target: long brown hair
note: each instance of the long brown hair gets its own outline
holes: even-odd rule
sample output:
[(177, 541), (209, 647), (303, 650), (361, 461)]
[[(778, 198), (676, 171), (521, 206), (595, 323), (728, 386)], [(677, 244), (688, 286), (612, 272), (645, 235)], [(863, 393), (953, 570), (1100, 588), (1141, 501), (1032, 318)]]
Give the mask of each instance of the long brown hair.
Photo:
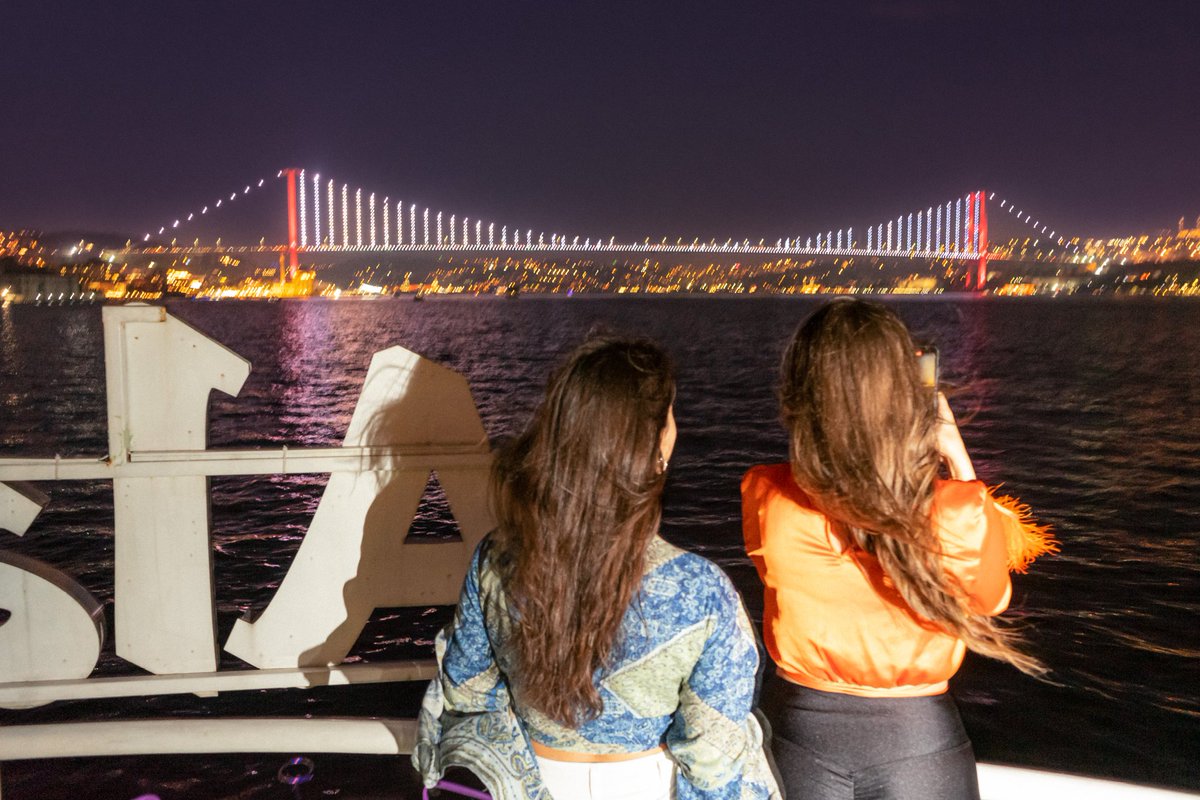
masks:
[(964, 641), (970, 650), (1007, 662), (1032, 675), (1046, 671), (1037, 660), (1019, 651), (1016, 632), (968, 608), (963, 591), (942, 567), (939, 539), (930, 516), (940, 459), (936, 444), (937, 413), (929, 390), (921, 385), (912, 340), (900, 317), (882, 305), (858, 300), (838, 300), (821, 307), (800, 326), (784, 356), (782, 367), (781, 408), (790, 439), (790, 460), (793, 477), (846, 543), (874, 556), (905, 602), (918, 614)]
[(552, 376), (544, 399), (524, 432), (499, 454), (493, 473), (493, 496), (498, 523), (492, 550), (514, 618), (513, 645), (521, 678), (514, 687), (523, 702), (553, 719), (573, 727), (600, 714), (604, 706), (593, 681), (594, 672), (610, 665), (619, 627), (643, 576), (646, 547), (659, 525), (664, 472), (658, 445), (674, 395), (673, 371), (666, 355), (650, 341), (594, 337), (577, 348)]

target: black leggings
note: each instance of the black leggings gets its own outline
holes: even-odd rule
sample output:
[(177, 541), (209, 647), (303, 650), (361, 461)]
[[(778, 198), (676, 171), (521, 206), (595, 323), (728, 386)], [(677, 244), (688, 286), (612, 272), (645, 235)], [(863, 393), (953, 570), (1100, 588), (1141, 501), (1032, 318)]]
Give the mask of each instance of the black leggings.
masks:
[(947, 694), (909, 698), (869, 698), (812, 690), (769, 675), (761, 705), (773, 728), (772, 749), (788, 800), (980, 800), (972, 748), (952, 699)]

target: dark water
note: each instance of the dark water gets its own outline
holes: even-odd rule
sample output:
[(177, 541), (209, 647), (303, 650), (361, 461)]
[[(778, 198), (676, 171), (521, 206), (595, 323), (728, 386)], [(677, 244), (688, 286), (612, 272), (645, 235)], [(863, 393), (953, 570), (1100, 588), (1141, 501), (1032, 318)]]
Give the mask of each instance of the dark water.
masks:
[[(1054, 684), (1036, 682), (1005, 666), (970, 657), (952, 685), (980, 758), (1200, 789), (1200, 424), (1200, 327), (1195, 303), (1109, 300), (1006, 301), (941, 299), (893, 301), (914, 330), (941, 345), (944, 374), (963, 388), (953, 400), (981, 477), (1019, 496), (1055, 529), (1063, 550), (1016, 579), (1012, 612), (1026, 628), (1031, 648), (1052, 667)], [(762, 609), (757, 580), (741, 549), (737, 484), (746, 466), (786, 456), (773, 395), (779, 351), (797, 322), (818, 300), (773, 298), (437, 299), (418, 304), (402, 301), (179, 304), (169, 310), (252, 361), (252, 373), (238, 399), (213, 395), (210, 446), (335, 445), (343, 436), (372, 352), (399, 343), (467, 375), (492, 440), (511, 434), (528, 415), (556, 358), (595, 325), (653, 336), (672, 352), (681, 376), (676, 412), (680, 433), (670, 481), (665, 536), (722, 564), (742, 590), (754, 616)], [(0, 311), (0, 455), (102, 455), (107, 447), (99, 309), (14, 306)], [(245, 608), (261, 608), (285, 572), (321, 494), (323, 476), (214, 479), (213, 536), (220, 640)], [(2, 767), (5, 798), (126, 797), (148, 790), (167, 798), (293, 798), (274, 778), (282, 755), (19, 762)], [(61, 703), (24, 712), (0, 712), (0, 723), (173, 715), (411, 715), (421, 687), (409, 685), (240, 693), (209, 699), (182, 697)], [(1, 534), (5, 547), (40, 558), (70, 572), (112, 609), (111, 489), (98, 482), (43, 484), (54, 500), (23, 539)], [(315, 757), (317, 778), (305, 787), (305, 797), (415, 797), (406, 759)], [(380, 610), (364, 632), (351, 657), (364, 661), (427, 656), (432, 636), (449, 609)], [(136, 671), (107, 652), (95, 674), (112, 675)], [(447, 525), (434, 503), (420, 526), (435, 533)], [(223, 668), (245, 666), (226, 654)]]

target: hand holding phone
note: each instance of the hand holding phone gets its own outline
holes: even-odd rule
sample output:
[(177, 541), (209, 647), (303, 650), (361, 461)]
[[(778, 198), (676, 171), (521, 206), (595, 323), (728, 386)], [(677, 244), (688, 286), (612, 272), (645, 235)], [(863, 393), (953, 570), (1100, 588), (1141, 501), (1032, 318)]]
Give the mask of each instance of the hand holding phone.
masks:
[(938, 349), (932, 345), (917, 345), (914, 353), (917, 359), (918, 374), (922, 387), (928, 390), (935, 410), (938, 408), (938, 389), (940, 377), (940, 362)]

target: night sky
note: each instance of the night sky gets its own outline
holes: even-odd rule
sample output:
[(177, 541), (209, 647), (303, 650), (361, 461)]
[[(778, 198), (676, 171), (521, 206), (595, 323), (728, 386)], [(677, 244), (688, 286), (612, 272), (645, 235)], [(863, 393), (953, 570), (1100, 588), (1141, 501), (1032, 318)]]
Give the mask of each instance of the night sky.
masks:
[[(541, 230), (630, 238), (774, 238), (873, 223), (984, 188), (1010, 198), (1066, 234), (1105, 235), (1158, 230), (1200, 213), (1200, 2), (1099, 2), (1095, 0), (851, 0), (819, 3), (693, 2), (282, 2), (263, 0), (173, 2), (55, 2), (18, 0), (0, 5), (0, 67), (4, 120), (0, 127), (0, 227), (68, 228), (138, 235), (293, 164), (384, 195), (467, 216)], [(284, 240), (281, 192), (225, 209), (214, 229), (229, 239)]]

